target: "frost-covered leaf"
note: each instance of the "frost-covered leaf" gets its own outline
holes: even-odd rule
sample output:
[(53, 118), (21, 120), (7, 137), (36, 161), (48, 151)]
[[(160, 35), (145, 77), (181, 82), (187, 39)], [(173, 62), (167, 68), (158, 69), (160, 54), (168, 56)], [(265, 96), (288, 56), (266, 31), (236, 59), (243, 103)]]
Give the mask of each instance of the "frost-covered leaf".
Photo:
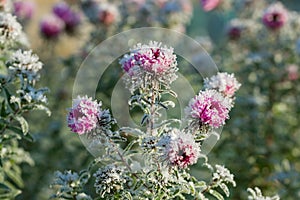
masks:
[(29, 126), (27, 122), (24, 117), (20, 116), (16, 116), (15, 119), (20, 123), (23, 134), (26, 135), (29, 131)]

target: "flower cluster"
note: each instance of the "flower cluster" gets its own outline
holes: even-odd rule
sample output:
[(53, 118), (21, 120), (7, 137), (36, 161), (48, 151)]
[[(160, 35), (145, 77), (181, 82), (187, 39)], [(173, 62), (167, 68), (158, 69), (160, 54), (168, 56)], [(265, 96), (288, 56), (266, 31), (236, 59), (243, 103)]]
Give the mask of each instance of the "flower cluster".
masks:
[(21, 25), (17, 22), (16, 17), (9, 13), (0, 12), (0, 43), (1, 47), (4, 46), (13, 44), (19, 41), (20, 38), (22, 33), (22, 29)]
[(164, 157), (172, 166), (176, 166), (180, 168), (185, 168), (190, 165), (192, 165), (196, 163), (200, 155), (200, 145), (195, 142), (194, 137), (193, 135), (187, 133), (183, 133), (179, 130), (178, 129), (174, 129), (170, 134), (169, 138), (168, 136), (169, 140), (165, 148), (165, 153)]
[(100, 107), (101, 105), (101, 101), (99, 104), (96, 100), (94, 101), (90, 98), (86, 97), (88, 96), (82, 97), (78, 96), (77, 98), (73, 100), (73, 105), (72, 107), (69, 111), (69, 113), (67, 117), (68, 125), (71, 129), (74, 132), (80, 134), (88, 133), (95, 129), (100, 118), (102, 113), (102, 111)]
[(19, 51), (14, 52), (8, 62), (8, 69), (11, 75), (14, 76), (20, 76), (24, 78), (29, 80), (29, 82), (34, 82), (39, 79), (39, 73), (38, 73), (42, 68), (43, 64), (39, 61), (39, 57), (35, 54), (34, 53), (33, 55), (31, 50), (27, 51), (17, 50)]
[(228, 97), (232, 97), (235, 93), (240, 87), (241, 85), (236, 79), (234, 76), (234, 74), (222, 73), (219, 72), (217, 75), (215, 75), (210, 78), (205, 78), (204, 83), (204, 87), (207, 89), (215, 89), (222, 93), (223, 95)]
[(102, 169), (100, 169), (94, 174), (95, 180), (96, 178), (94, 186), (96, 188), (96, 192), (101, 195), (102, 198), (104, 198), (104, 195), (107, 194), (111, 195), (118, 192), (123, 189), (123, 185), (126, 183), (126, 179), (123, 177), (124, 169), (121, 168), (113, 165), (109, 165)]
[(153, 81), (159, 82), (167, 87), (177, 78), (176, 71), (178, 70), (177, 65), (176, 56), (173, 51), (173, 49), (161, 45), (161, 43), (151, 42), (147, 45), (137, 44), (132, 50), (131, 48), (130, 54), (125, 55), (120, 61), (123, 69), (126, 73), (127, 85), (133, 93), (137, 88), (145, 87), (143, 88), (151, 87), (155, 84)]
[(193, 98), (189, 103), (189, 105), (186, 109), (185, 111), (188, 117), (194, 120), (197, 120), (200, 126), (204, 125), (208, 125), (213, 128), (217, 128), (225, 124), (225, 120), (229, 118), (229, 111), (231, 110), (232, 106), (232, 99), (223, 96), (222, 94), (215, 90), (207, 90), (203, 91), (200, 91), (198, 95)]

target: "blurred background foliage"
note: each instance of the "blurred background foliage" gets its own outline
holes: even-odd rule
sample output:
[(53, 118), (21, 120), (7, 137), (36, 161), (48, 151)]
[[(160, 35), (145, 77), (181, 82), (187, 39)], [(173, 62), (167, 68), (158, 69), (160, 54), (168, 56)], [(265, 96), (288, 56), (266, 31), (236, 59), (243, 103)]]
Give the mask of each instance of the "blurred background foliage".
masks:
[[(210, 159), (226, 165), (235, 175), (237, 187), (233, 189), (230, 199), (246, 199), (246, 188), (258, 186), (267, 194), (271, 195), (277, 193), (285, 200), (300, 199), (300, 180), (299, 115), (300, 111), (299, 90), (299, 79), (292, 80), (287, 78), (288, 74), (287, 65), (295, 64), (298, 68), (300, 63), (299, 56), (295, 50), (297, 39), (300, 35), (300, 27), (289, 26), (285, 32), (274, 33), (262, 26), (261, 19), (265, 8), (274, 1), (247, 0), (243, 2), (252, 2), (247, 11), (233, 6), (243, 0), (231, 0), (228, 7), (224, 6), (208, 12), (204, 12), (199, 1), (193, 1), (191, 6), (193, 13), (190, 23), (179, 21), (180, 26), (171, 26), (173, 22), (156, 24), (149, 23), (148, 25), (173, 28), (184, 32), (189, 36), (200, 42), (213, 58), (220, 71), (227, 71), (235, 73), (242, 86), (238, 94), (236, 106), (232, 112), (230, 122), (224, 129), (220, 140), (209, 155)], [(52, 8), (59, 1), (53, 0), (35, 0), (36, 8), (32, 19), (26, 23), (25, 28), (31, 47), (44, 63), (42, 74), (41, 85), (47, 85), (51, 91), (48, 95), (50, 109), (52, 113), (50, 118), (37, 113), (28, 115), (30, 125), (30, 131), (34, 137), (35, 143), (22, 141), (21, 146), (29, 152), (34, 162), (34, 166), (26, 164), (22, 165), (24, 188), (22, 193), (16, 199), (48, 199), (51, 193), (49, 186), (55, 171), (69, 169), (77, 171), (87, 166), (93, 158), (85, 148), (77, 135), (70, 132), (67, 127), (65, 118), (67, 112), (66, 108), (71, 106), (73, 81), (84, 57), (97, 43), (114, 34), (130, 28), (146, 26), (143, 22), (129, 25), (122, 23), (123, 17), (111, 30), (101, 25), (93, 23), (88, 17), (84, 17), (84, 9), (81, 9), (79, 1), (70, 0), (66, 2), (77, 12), (82, 16), (82, 22), (73, 33), (62, 33), (58, 38), (52, 39), (43, 37), (40, 32), (40, 23), (44, 16), (52, 12)], [(99, 84), (100, 88), (97, 95), (106, 105), (110, 105), (110, 97), (114, 85), (121, 75), (121, 69), (116, 61), (105, 73), (104, 77)], [(258, 28), (254, 31), (242, 32), (238, 40), (230, 40), (228, 36), (228, 26), (233, 18), (252, 21), (258, 25), (244, 28)], [(296, 0), (284, 0), (283, 5), (291, 11), (300, 11), (300, 3)], [(187, 70), (186, 74), (197, 92), (201, 78)], [(267, 35), (262, 39), (258, 39), (258, 32)], [(183, 60), (179, 62), (184, 66), (189, 65)], [(291, 37), (286, 35), (294, 33)]]

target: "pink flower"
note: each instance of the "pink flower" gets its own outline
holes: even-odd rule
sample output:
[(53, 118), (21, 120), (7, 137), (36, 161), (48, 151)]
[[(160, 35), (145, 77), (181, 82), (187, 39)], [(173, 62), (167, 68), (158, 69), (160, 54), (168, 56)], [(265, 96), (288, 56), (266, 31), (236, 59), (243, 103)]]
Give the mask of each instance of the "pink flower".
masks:
[(81, 135), (82, 134), (88, 133), (92, 131), (92, 130), (96, 128), (98, 122), (98, 118), (101, 114), (102, 112), (100, 108), (101, 104), (102, 103), (97, 103), (97, 101), (92, 101), (92, 98), (88, 98), (87, 96), (83, 97), (78, 96), (77, 98), (73, 100), (73, 104), (72, 109), (71, 107), (67, 116), (68, 127), (70, 127), (72, 131)]
[(13, 3), (14, 9), (14, 13), (19, 19), (23, 20), (27, 20), (31, 19), (32, 16), (34, 12), (35, 8), (35, 4), (31, 1), (16, 1)]
[(176, 56), (173, 52), (173, 48), (161, 47), (161, 43), (154, 42), (150, 42), (149, 45), (143, 45), (139, 44), (135, 46), (133, 50), (130, 51), (133, 52), (129, 55), (125, 55), (123, 59), (121, 60), (122, 68), (127, 72), (129, 72), (132, 67), (137, 66), (142, 69), (148, 72), (155, 74), (161, 74), (165, 72), (170, 68), (175, 67), (173, 66), (177, 65), (176, 60)]
[(98, 17), (98, 19), (100, 23), (106, 25), (104, 26), (109, 26), (117, 22), (119, 17), (119, 13), (118, 9), (115, 5), (111, 4), (101, 4), (103, 5), (99, 6)]
[(221, 0), (201, 0), (200, 2), (203, 9), (203, 10), (207, 12), (212, 10), (214, 9), (220, 4)]
[(290, 81), (297, 80), (299, 78), (298, 67), (297, 65), (292, 65), (288, 66), (287, 70), (288, 74), (288, 78)]
[(222, 94), (215, 90), (207, 90), (203, 91), (199, 91), (201, 92), (191, 100), (188, 107), (185, 110), (188, 116), (193, 119), (199, 120), (199, 124), (206, 124), (214, 128), (217, 128), (225, 124), (225, 120), (229, 118), (229, 112), (232, 106), (232, 99), (223, 96)]
[(166, 157), (168, 161), (171, 165), (180, 167), (181, 168), (185, 168), (190, 165), (197, 163), (200, 153), (200, 149), (199, 144), (196, 143), (192, 135), (183, 133), (176, 129), (175, 129), (173, 134), (170, 139), (169, 144), (167, 144), (166, 149)]
[(65, 26), (63, 21), (61, 19), (54, 15), (48, 15), (43, 18), (40, 24), (40, 29), (41, 33), (45, 38), (50, 39), (56, 39), (64, 29)]
[(280, 28), (285, 24), (288, 19), (288, 15), (287, 11), (281, 3), (277, 2), (278, 3), (271, 4), (265, 11), (262, 20), (265, 26), (273, 30), (276, 30)]
[(236, 91), (240, 88), (241, 84), (238, 82), (234, 76), (234, 74), (222, 73), (219, 72), (217, 75), (213, 76), (210, 78), (208, 79), (207, 77), (204, 81), (204, 87), (208, 89), (215, 89), (224, 94), (225, 96), (232, 97)]

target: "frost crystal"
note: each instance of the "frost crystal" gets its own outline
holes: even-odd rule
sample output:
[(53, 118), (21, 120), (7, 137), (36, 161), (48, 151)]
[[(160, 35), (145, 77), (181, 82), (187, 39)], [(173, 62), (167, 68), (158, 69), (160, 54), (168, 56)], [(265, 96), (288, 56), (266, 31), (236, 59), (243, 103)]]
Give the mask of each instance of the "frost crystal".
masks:
[(200, 93), (190, 101), (189, 105), (185, 110), (186, 113), (189, 118), (199, 120), (199, 124), (201, 125), (203, 124), (208, 125), (214, 128), (217, 128), (225, 124), (225, 120), (229, 118), (229, 112), (232, 106), (232, 99), (223, 96), (222, 94), (215, 90), (207, 90), (203, 91), (200, 91)]
[(219, 72), (217, 75), (213, 76), (210, 78), (205, 78), (204, 83), (205, 84), (204, 87), (208, 89), (215, 89), (224, 94), (225, 96), (232, 97), (236, 91), (240, 88), (241, 84), (238, 82), (234, 76), (234, 74), (222, 73)]
[(231, 183), (235, 188), (236, 184), (234, 180), (234, 175), (230, 173), (230, 171), (226, 168), (223, 166), (219, 165), (215, 165), (216, 170), (217, 171), (213, 173), (213, 178), (212, 178), (214, 182), (221, 183), (225, 182), (226, 183)]

